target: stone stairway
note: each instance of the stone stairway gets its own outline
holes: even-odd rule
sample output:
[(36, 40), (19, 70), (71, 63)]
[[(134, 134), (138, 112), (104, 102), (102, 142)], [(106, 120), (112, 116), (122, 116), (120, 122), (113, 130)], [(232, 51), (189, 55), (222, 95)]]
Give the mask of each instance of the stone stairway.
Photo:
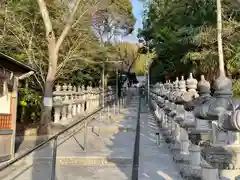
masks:
[[(136, 97), (131, 101), (126, 109), (121, 109), (120, 114), (116, 113), (117, 114), (110, 113), (110, 118), (107, 117), (105, 112), (102, 119), (96, 117), (94, 121), (89, 122), (87, 129), (87, 149), (84, 149), (84, 131), (82, 130), (77, 133), (73, 136), (69, 137), (72, 132), (69, 132), (59, 138), (58, 142), (56, 166), (56, 179), (59, 180), (82, 180), (80, 179), (89, 180), (97, 179), (102, 180), (114, 179), (118, 180), (131, 179), (132, 167), (137, 116), (138, 98)], [(52, 149), (52, 144), (49, 143), (39, 150), (34, 152), (25, 158), (16, 163), (0, 173), (0, 179), (3, 180), (14, 180), (12, 179), (21, 180), (46, 180), (51, 179)], [(84, 128), (84, 124), (82, 123), (75, 129)]]
[[(133, 160), (136, 131), (139, 97), (134, 96), (126, 109), (121, 109), (120, 114), (116, 114), (110, 113), (110, 117), (108, 118), (105, 111), (103, 118), (96, 117), (93, 121), (88, 120), (87, 133), (87, 149), (84, 149), (84, 133), (83, 129), (71, 137), (72, 130), (61, 136), (58, 141), (56, 165), (56, 180), (123, 180), (132, 179)], [(159, 146), (156, 145), (156, 134), (159, 130), (154, 118), (148, 110), (146, 104), (143, 99), (142, 104), (140, 118), (140, 139), (138, 173), (138, 180), (181, 180), (178, 168), (174, 166), (171, 155), (164, 143)], [(48, 143), (42, 148), (16, 163), (0, 173), (0, 180), (50, 180), (52, 169), (52, 143)], [(74, 129), (85, 128), (83, 123)]]

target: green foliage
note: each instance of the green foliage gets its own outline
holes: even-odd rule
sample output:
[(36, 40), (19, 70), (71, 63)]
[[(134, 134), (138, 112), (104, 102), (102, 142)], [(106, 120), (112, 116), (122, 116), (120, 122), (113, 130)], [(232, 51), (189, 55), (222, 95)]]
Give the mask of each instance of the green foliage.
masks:
[[(69, 80), (74, 72), (84, 68), (84, 73), (81, 73), (82, 78), (92, 77), (91, 74), (87, 75), (89, 73), (99, 74), (101, 68), (90, 62), (95, 61), (115, 60), (117, 56), (113, 56), (114, 52), (116, 55), (116, 48), (114, 49), (112, 44), (106, 44), (102, 48), (102, 44), (96, 36), (92, 29), (94, 15), (98, 14), (98, 25), (103, 25), (103, 21), (99, 21), (110, 16), (117, 22), (121, 22), (122, 28), (132, 27), (135, 22), (135, 19), (132, 13), (132, 8), (131, 3), (127, 0), (116, 1), (108, 0), (100, 0), (96, 7), (92, 7), (94, 0), (86, 1), (82, 1), (82, 3), (76, 17), (86, 10), (89, 9), (79, 20), (77, 24), (70, 31), (60, 49), (57, 71), (56, 81)], [(24, 0), (19, 1), (13, 0), (8, 0), (5, 6), (1, 6), (0, 15), (0, 37), (1, 43), (0, 47), (2, 52), (12, 56), (19, 60), (24, 62), (32, 67), (36, 70), (36, 76), (31, 85), (43, 91), (48, 67), (48, 58), (47, 43), (45, 35), (45, 30), (42, 18), (36, 1)], [(59, 37), (66, 23), (67, 18), (70, 12), (68, 1), (46, 1), (49, 12), (55, 33), (56, 38)], [(112, 66), (108, 65), (110, 70), (112, 70)]]
[(235, 79), (233, 79), (233, 91), (234, 97), (239, 98), (240, 98), (240, 81)]
[(18, 111), (17, 119), (21, 121), (22, 122), (30, 122), (32, 123), (37, 121), (40, 119), (41, 107), (41, 103), (42, 99), (41, 97), (41, 93), (37, 92), (36, 90), (22, 87), (19, 88), (18, 101)]
[[(162, 0), (152, 0), (146, 10), (143, 23), (143, 28), (139, 32), (139, 36), (150, 42), (151, 46), (155, 48), (157, 56), (151, 67), (151, 80), (154, 82), (161, 80), (165, 80), (166, 72), (171, 80), (176, 78), (174, 77), (183, 75), (188, 76), (189, 72), (192, 72), (197, 77), (203, 73), (207, 79), (211, 81), (218, 75), (217, 32), (216, 1), (210, 0), (199, 0), (195, 1), (177, 0), (172, 0), (168, 1)], [(240, 26), (240, 4), (236, 1), (222, 0), (223, 18), (223, 34), (222, 32), (224, 51), (224, 56), (226, 64), (226, 68), (228, 74), (232, 74), (233, 79), (237, 78), (235, 75), (240, 66), (239, 52)], [(239, 88), (235, 87), (238, 83), (234, 80), (234, 92), (236, 93)]]
[[(125, 71), (129, 71), (132, 67), (134, 63), (135, 62), (136, 62), (140, 55), (138, 51), (139, 48), (137, 44), (126, 42), (120, 42), (122, 43), (115, 44), (114, 48), (115, 48), (116, 55), (116, 59), (123, 61), (123, 70)], [(120, 65), (122, 64), (118, 64), (118, 66)]]
[[(132, 7), (129, 0), (99, 0), (98, 5), (93, 5), (96, 0), (89, 0), (87, 1), (81, 1), (80, 7), (76, 14), (74, 21), (74, 25), (66, 37), (60, 49), (57, 66), (56, 83), (72, 83), (76, 85), (87, 84), (98, 84), (101, 76), (102, 65), (94, 62), (103, 62), (107, 60), (113, 61), (119, 58), (117, 49), (113, 44), (107, 43), (103, 44), (92, 30), (94, 14), (98, 15), (98, 25), (104, 25), (102, 19), (106, 19), (106, 17), (111, 17), (118, 25), (119, 29), (124, 29), (127, 33), (133, 27), (135, 20), (132, 11)], [(29, 81), (29, 89), (20, 88), (19, 109), (19, 119), (35, 121), (40, 116), (35, 112), (40, 112), (41, 106), (41, 97), (43, 93), (49, 62), (48, 43), (46, 39), (45, 29), (41, 14), (38, 6), (37, 1), (25, 0), (8, 0), (4, 2), (0, 2), (0, 46), (1, 52), (5, 53), (27, 64), (36, 70), (35, 75), (31, 77), (31, 81)], [(71, 12), (69, 5), (70, 1), (51, 1), (45, 0), (50, 15), (56, 38), (58, 39), (64, 28)], [(110, 74), (114, 66), (106, 63), (106, 74)], [(85, 15), (81, 13), (86, 12)]]
[(154, 53), (156, 53), (154, 48), (148, 48), (144, 46), (140, 47), (139, 47), (138, 51), (139, 55), (137, 59), (134, 63), (133, 67), (134, 71), (136, 74), (137, 75), (143, 75), (147, 72), (147, 68), (151, 66), (153, 60), (156, 54)]
[(134, 64), (133, 66), (133, 70), (136, 74), (137, 75), (143, 75), (145, 73), (146, 67), (146, 57), (147, 59), (146, 55), (142, 54), (141, 54)]

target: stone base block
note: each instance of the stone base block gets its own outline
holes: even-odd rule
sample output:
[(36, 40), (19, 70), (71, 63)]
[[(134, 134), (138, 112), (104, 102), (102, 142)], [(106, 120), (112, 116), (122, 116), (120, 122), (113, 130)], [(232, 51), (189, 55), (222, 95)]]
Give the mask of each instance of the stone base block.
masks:
[(178, 153), (179, 154), (180, 153), (181, 145), (178, 143), (174, 144), (171, 144), (170, 150), (173, 154)]
[(201, 167), (199, 166), (200, 167), (189, 165), (191, 164), (187, 165), (183, 164), (184, 165), (180, 165), (180, 173), (183, 178), (187, 180), (189, 179), (200, 180), (201, 180)]
[(220, 174), (223, 179), (225, 178), (226, 179), (234, 179), (235, 180), (238, 176), (239, 178), (240, 173), (240, 169), (234, 169), (228, 170), (230, 169), (226, 170), (228, 169), (222, 169), (224, 170), (220, 170)]
[(173, 160), (177, 163), (184, 164), (189, 164), (190, 160), (190, 159), (189, 155), (181, 154), (176, 154), (173, 156)]
[(214, 167), (205, 161), (202, 161), (200, 167), (201, 165), (201, 170), (202, 168), (201, 172), (202, 180), (219, 180), (220, 176), (219, 178), (220, 173), (219, 175), (219, 169)]

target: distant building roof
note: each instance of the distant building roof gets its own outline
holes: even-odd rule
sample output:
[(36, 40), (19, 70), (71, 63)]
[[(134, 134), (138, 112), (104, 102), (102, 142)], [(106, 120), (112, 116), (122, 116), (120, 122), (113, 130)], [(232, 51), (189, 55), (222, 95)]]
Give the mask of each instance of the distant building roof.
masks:
[(24, 73), (26, 73), (30, 71), (35, 71), (34, 69), (19, 61), (5, 54), (0, 52), (0, 66), (1, 66), (13, 72)]

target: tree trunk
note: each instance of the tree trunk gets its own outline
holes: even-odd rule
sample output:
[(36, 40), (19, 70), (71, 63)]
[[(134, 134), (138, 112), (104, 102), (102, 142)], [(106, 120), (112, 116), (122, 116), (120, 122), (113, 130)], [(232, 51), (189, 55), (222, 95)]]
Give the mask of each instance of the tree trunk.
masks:
[(54, 82), (56, 77), (57, 67), (58, 58), (59, 50), (70, 29), (71, 29), (74, 16), (77, 11), (81, 1), (76, 1), (76, 4), (72, 11), (72, 12), (62, 32), (57, 41), (54, 32), (49, 14), (45, 0), (37, 0), (39, 7), (44, 23), (46, 31), (46, 36), (48, 43), (48, 50), (49, 58), (48, 71), (44, 90), (43, 107), (41, 117), (41, 123), (39, 128), (38, 131), (39, 134), (46, 134), (50, 133), (51, 130), (50, 125), (51, 121), (52, 103), (52, 97)]
[(41, 115), (41, 121), (39, 129), (39, 134), (44, 135), (42, 134), (47, 134), (51, 132), (50, 124), (51, 122), (52, 102), (52, 96), (54, 81), (50, 80), (47, 80), (45, 84), (44, 96), (43, 101), (43, 107)]
[(57, 60), (58, 56), (54, 53), (51, 53), (52, 56), (49, 57), (49, 67), (45, 85), (43, 103), (43, 107), (41, 115), (41, 121), (38, 133), (42, 135), (51, 133), (51, 128), (52, 112), (53, 90), (56, 72)]
[(226, 77), (225, 76), (224, 59), (223, 54), (222, 36), (222, 13), (221, 4), (221, 0), (217, 0), (217, 32), (218, 44), (218, 48), (219, 64), (219, 70), (220, 76)]

